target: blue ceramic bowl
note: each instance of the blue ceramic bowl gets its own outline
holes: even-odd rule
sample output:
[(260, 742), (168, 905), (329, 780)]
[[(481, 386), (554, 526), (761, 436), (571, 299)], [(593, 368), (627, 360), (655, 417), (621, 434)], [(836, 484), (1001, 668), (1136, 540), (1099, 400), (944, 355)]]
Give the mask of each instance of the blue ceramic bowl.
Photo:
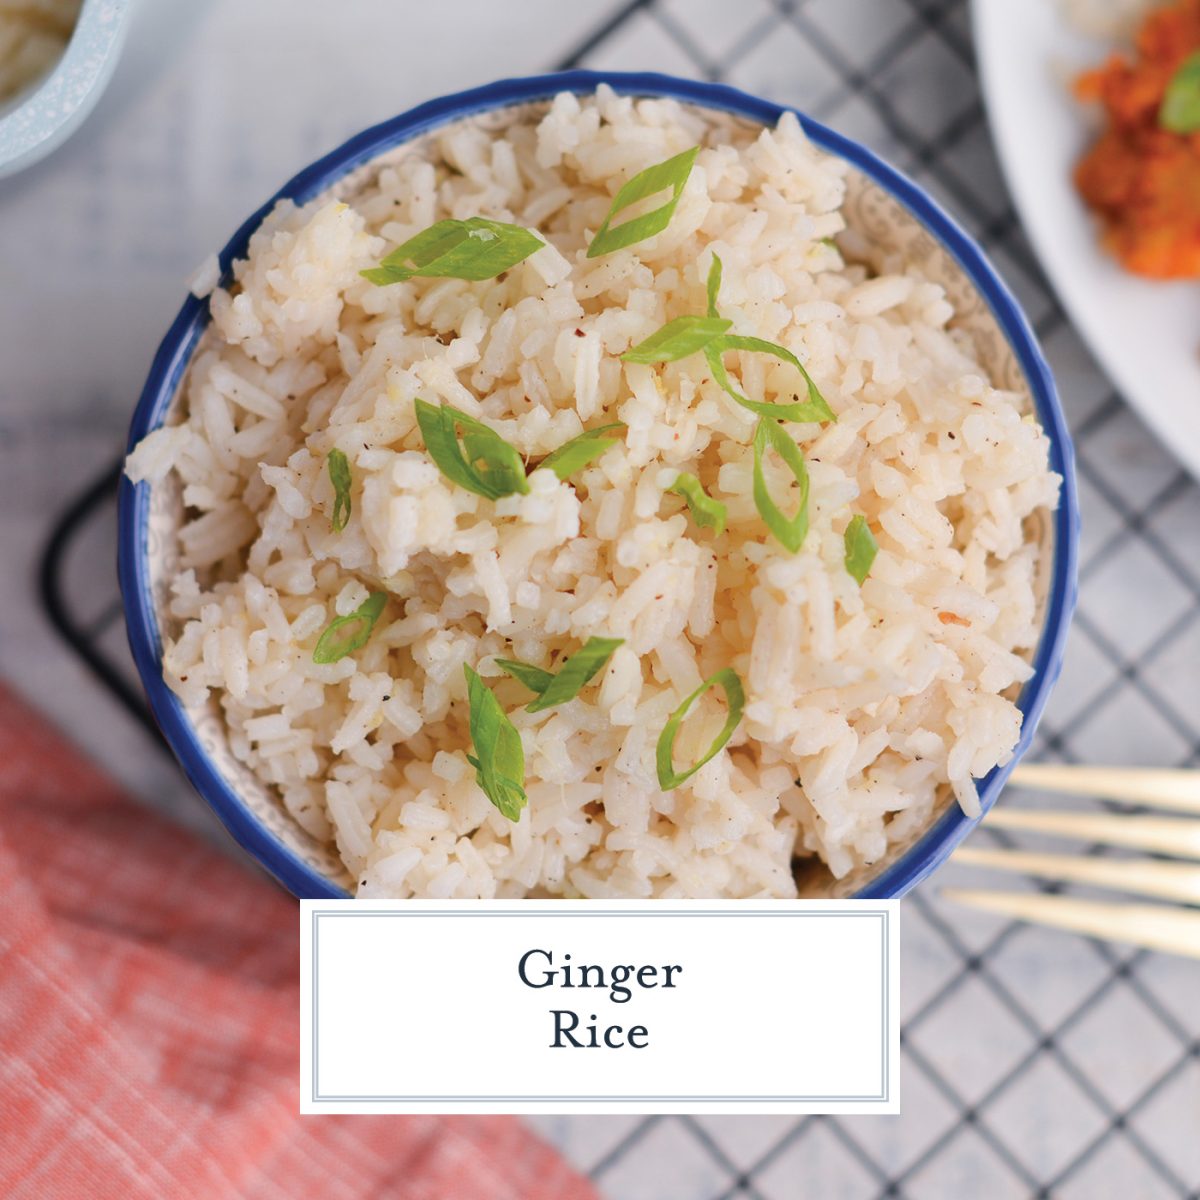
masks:
[[(1034, 399), (1039, 419), (1051, 442), (1051, 467), (1063, 477), (1062, 499), (1047, 540), (1052, 548), (1042, 638), (1035, 654), (1035, 672), (1018, 699), (1025, 723), (1014, 761), (978, 782), (984, 811), (996, 800), (1014, 763), (1026, 750), (1061, 667), (1068, 624), (1075, 605), (1078, 514), (1072, 447), (1050, 373), (1026, 318), (977, 245), (922, 189), (859, 144), (798, 113), (813, 143), (855, 166), (947, 253), (971, 285)], [(155, 717), (191, 781), (242, 846), (295, 895), (307, 898), (343, 897), (347, 893), (254, 812), (218, 768), (192, 720), (162, 679), (160, 635), (151, 592), (148, 524), (150, 487), (122, 481), (120, 494), (119, 569), (131, 647)], [(431, 129), (485, 111), (548, 98), (563, 90), (590, 92), (604, 82), (620, 93), (670, 97), (772, 126), (786, 109), (729, 87), (651, 74), (575, 71), (496, 83), (435, 100), (365, 131), (299, 173), (242, 225), (219, 254), (223, 278), (229, 278), (233, 260), (245, 256), (249, 237), (280, 198), (302, 204), (328, 189), (351, 170)], [(161, 345), (132, 421), (130, 447), (162, 423), (208, 320), (207, 303), (188, 297)], [(854, 884), (858, 898), (899, 897), (934, 870), (976, 824), (952, 803), (914, 843)]]
[(66, 140), (93, 109), (111, 76), (125, 38), (132, 0), (84, 0), (74, 31), (61, 59), (44, 78), (0, 107), (0, 176), (11, 174), (38, 161)]

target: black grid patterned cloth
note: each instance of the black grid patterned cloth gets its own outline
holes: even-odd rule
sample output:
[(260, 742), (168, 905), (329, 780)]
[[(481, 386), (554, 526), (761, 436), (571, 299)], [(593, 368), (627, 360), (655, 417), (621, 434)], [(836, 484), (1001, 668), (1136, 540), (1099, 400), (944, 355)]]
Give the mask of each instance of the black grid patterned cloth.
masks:
[[(1200, 1198), (1200, 971), (1195, 964), (1044, 931), (954, 908), (926, 883), (903, 904), (902, 1113), (899, 1117), (545, 1117), (535, 1123), (615, 1199), (684, 1200), (885, 1197)], [(1147, 433), (1098, 371), (1062, 312), (1026, 243), (997, 167), (982, 111), (965, 2), (952, 0), (637, 0), (622, 6), (559, 66), (658, 71), (725, 81), (799, 109), (870, 146), (923, 185), (978, 239), (1026, 308), (1055, 372), (1077, 446), (1083, 519), (1081, 598), (1064, 671), (1032, 753), (1042, 760), (1196, 766), (1200, 753), (1200, 498), (1196, 484)], [(48, 551), (43, 583), (55, 622), (137, 715), (147, 721), (124, 649), (115, 590), (78, 606), (70, 582), (73, 561), (112, 553), (111, 475), (83, 497)], [(786, 1038), (787, 998), (766, 997), (752, 1019), (777, 1019)], [(937, 881), (997, 883), (952, 863)], [(1014, 839), (983, 829), (975, 844), (1012, 844)], [(1012, 794), (1007, 803), (1043, 803), (1046, 797)], [(1001, 880), (1003, 886), (1035, 888), (1036, 882)]]

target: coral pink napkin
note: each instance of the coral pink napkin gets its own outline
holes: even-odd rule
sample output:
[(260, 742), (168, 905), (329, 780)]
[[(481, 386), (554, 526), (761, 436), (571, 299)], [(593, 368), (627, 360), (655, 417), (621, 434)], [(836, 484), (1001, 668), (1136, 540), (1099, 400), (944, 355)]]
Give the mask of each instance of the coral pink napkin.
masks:
[(0, 1195), (10, 1200), (183, 1200), (228, 1197), (275, 1200), (393, 1197), (416, 1200), (595, 1200), (592, 1189), (512, 1117), (342, 1117), (298, 1115), (298, 924), (295, 903), (282, 892), (136, 806), (34, 714), (0, 686)]

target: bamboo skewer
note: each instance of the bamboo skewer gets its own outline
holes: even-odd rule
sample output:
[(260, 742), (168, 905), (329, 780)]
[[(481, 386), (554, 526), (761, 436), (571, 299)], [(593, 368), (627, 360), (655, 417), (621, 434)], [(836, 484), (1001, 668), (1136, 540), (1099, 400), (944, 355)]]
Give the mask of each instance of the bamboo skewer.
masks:
[[(1181, 816), (1125, 815), (1104, 811), (1054, 811), (1007, 807), (990, 812), (985, 822), (992, 828), (1036, 833), (1168, 855), (1177, 862), (1146, 858), (1129, 859), (966, 846), (954, 858), (963, 864), (1088, 885), (1170, 902), (1187, 907), (1128, 902), (1107, 902), (1060, 895), (953, 888), (943, 889), (943, 896), (969, 907), (1090, 936), (1200, 959), (1200, 865), (1200, 821)], [(1073, 795), (1101, 797), (1200, 817), (1200, 771), (1090, 767), (1046, 764), (1023, 766), (1012, 773), (1013, 785)]]
[(1018, 766), (1010, 776), (1009, 785), (1060, 793), (1117, 800), (1188, 813), (1200, 816), (1200, 770), (1078, 766), (1059, 764), (1030, 764)]
[(1083, 883), (1131, 894), (1138, 894), (1187, 904), (1200, 905), (1200, 866), (1146, 859), (1126, 860), (1088, 856), (1033, 853), (1014, 850), (994, 850), (965, 846), (956, 853), (955, 861), (965, 864), (1032, 875), (1048, 879)]
[(1019, 893), (964, 889), (945, 889), (942, 895), (961, 904), (991, 912), (1107, 940), (1112, 940), (1200, 959), (1200, 913), (1156, 905), (1105, 903), (1040, 893)]

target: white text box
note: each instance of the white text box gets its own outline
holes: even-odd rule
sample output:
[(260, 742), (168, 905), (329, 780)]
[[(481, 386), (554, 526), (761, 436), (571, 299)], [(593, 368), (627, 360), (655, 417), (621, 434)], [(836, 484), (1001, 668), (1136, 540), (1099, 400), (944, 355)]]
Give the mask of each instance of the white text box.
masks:
[(302, 906), (302, 1112), (898, 1112), (898, 917), (896, 901), (848, 902), (304, 901)]

